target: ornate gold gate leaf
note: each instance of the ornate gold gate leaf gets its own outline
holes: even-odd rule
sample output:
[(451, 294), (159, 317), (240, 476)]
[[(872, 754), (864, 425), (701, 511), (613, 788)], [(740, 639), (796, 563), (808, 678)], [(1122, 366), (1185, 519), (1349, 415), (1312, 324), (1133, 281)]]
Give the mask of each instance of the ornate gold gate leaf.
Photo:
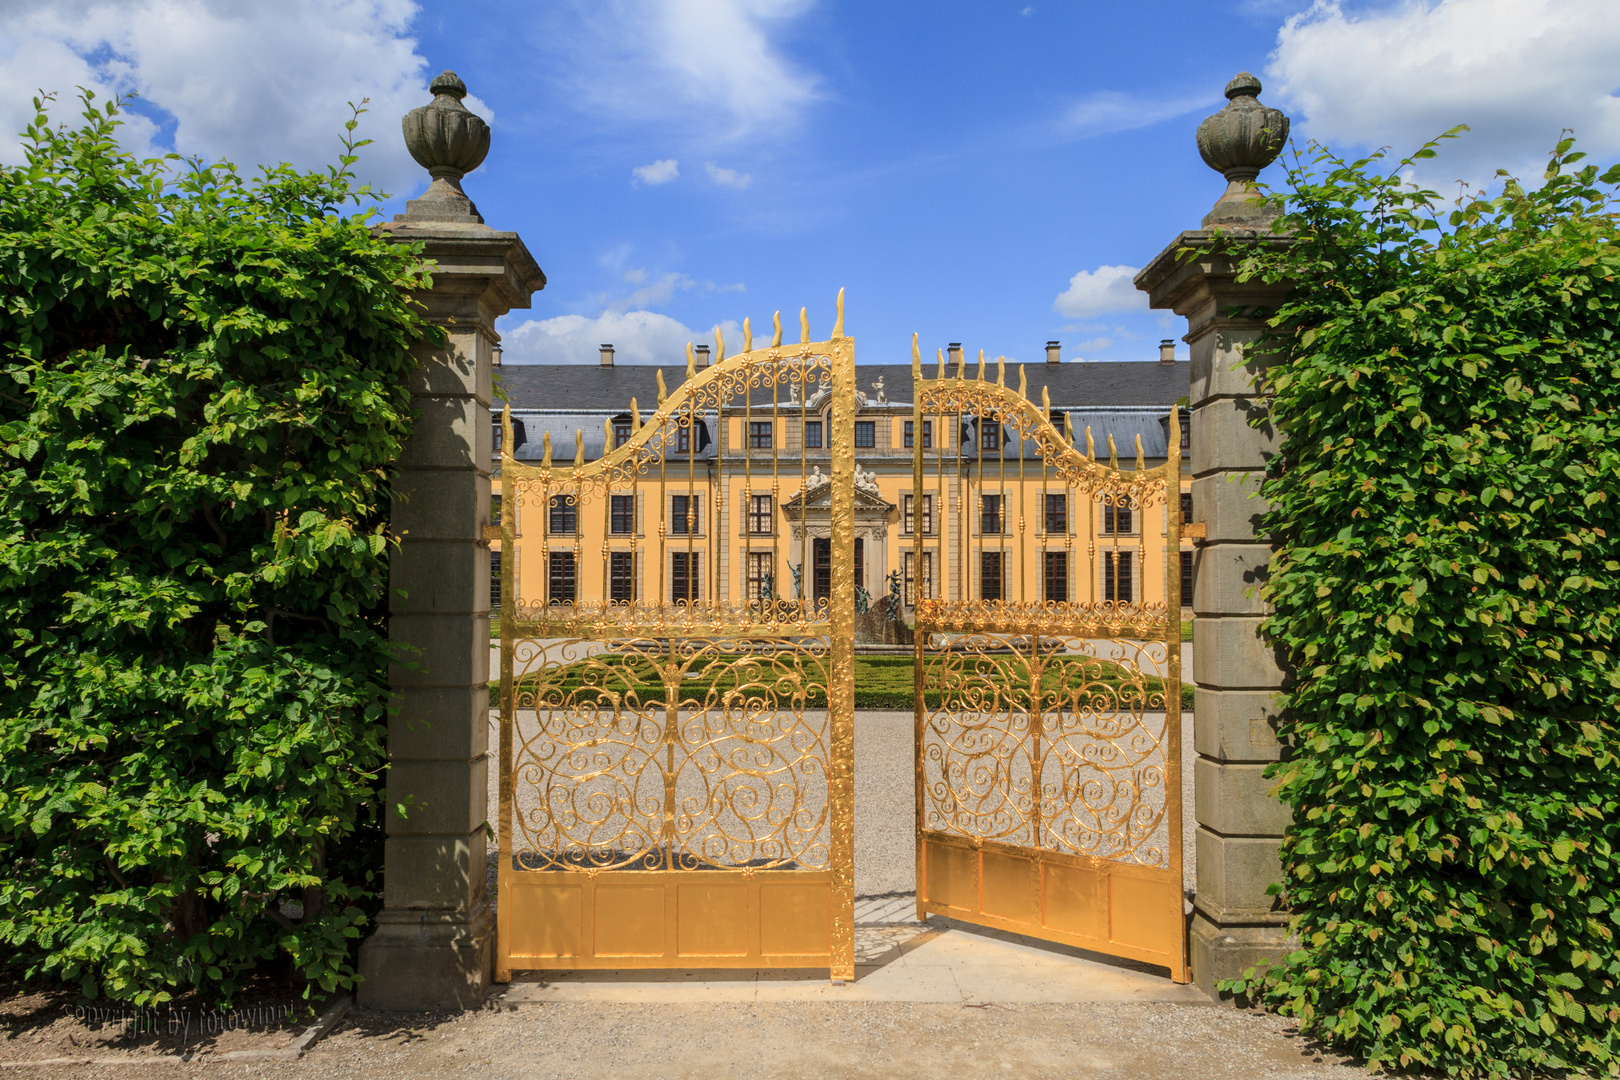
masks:
[[(519, 600), (512, 557), (502, 559), (498, 980), (524, 968), (827, 967), (835, 980), (853, 979), (853, 341), (843, 334), (843, 292), (831, 338), (811, 343), (805, 313), (798, 345), (783, 345), (779, 318), (771, 346), (755, 350), (746, 321), (744, 352), (727, 358), (720, 337), (716, 364), (698, 371), (689, 345), (687, 379), (671, 394), (661, 386), (655, 410), (644, 421), (632, 400), (630, 430), (618, 446), (610, 423), (601, 457), (587, 463), (579, 432), (572, 465), (554, 465), (549, 437), (539, 467), (514, 459), (509, 409), (503, 419), (501, 538), (505, 552), (516, 551), (518, 514), (540, 522), (539, 563), (565, 567), (537, 603)], [(698, 482), (698, 425), (716, 418), (723, 448), (728, 415), (740, 417), (745, 440), (756, 407), (774, 419), (805, 418), (812, 396), (830, 406), (832, 595), (821, 602), (762, 583), (757, 595), (730, 595), (711, 547), (698, 546), (699, 515), (712, 515), (711, 536), (725, 513), (726, 484)], [(614, 495), (644, 495), (656, 523), (626, 551), (644, 587), (614, 596), (611, 502)], [(783, 480), (805, 484), (804, 451), (794, 460), (773, 441), (766, 453), (745, 450), (745, 492), (767, 483), (777, 507)], [(586, 551), (587, 521), (601, 525), (601, 549)], [(772, 534), (773, 566), (793, 558)], [(572, 533), (553, 530), (553, 521), (574, 523)], [(585, 564), (600, 555), (600, 577)], [(808, 562), (802, 537), (797, 562)]]
[[(988, 382), (982, 352), (974, 379), (961, 361), (951, 374), (942, 354), (936, 379), (925, 379), (914, 341), (914, 431), (941, 431), (930, 450), (914, 440), (913, 505), (932, 495), (942, 512), (936, 554), (938, 580), (925, 585), (915, 608), (917, 909), (1168, 967), (1175, 982), (1187, 982), (1182, 864), (1180, 712), (1180, 420), (1170, 412), (1166, 464), (1148, 469), (1137, 437), (1135, 469), (1121, 469), (1111, 435), (1108, 464), (1099, 463), (1089, 427), (1083, 454), (1068, 422), (1058, 431), (1044, 389), (1039, 407), (1028, 399), (1022, 367), (1017, 391), (1006, 388), (1004, 364)], [(1124, 585), (1133, 566), (1146, 586), (1147, 519), (1165, 524), (1162, 586), (1152, 594)], [(914, 532), (914, 565), (926, 566), (923, 531)]]

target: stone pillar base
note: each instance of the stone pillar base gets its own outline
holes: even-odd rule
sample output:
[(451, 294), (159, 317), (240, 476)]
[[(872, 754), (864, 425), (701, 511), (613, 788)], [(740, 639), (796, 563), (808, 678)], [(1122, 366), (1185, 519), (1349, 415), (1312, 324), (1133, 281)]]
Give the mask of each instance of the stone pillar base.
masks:
[(356, 996), (360, 1006), (375, 1009), (469, 1009), (481, 1005), (490, 987), (495, 933), (494, 912), (486, 905), (470, 918), (425, 912), (413, 917), (409, 911), (385, 911), (377, 916), (377, 930), (360, 946), (358, 967), (362, 980)]
[(1241, 977), (1248, 969), (1276, 960), (1293, 951), (1298, 945), (1290, 939), (1287, 927), (1282, 925), (1220, 927), (1195, 910), (1189, 933), (1189, 947), (1193, 981), (1210, 997), (1229, 1004), (1233, 1003), (1233, 996), (1217, 991), (1216, 984), (1221, 981)]

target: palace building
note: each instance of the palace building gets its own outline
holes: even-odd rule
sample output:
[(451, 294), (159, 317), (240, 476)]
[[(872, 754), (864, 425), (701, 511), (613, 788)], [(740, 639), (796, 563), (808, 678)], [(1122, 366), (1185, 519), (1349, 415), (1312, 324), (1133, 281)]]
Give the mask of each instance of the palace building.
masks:
[[(827, 596), (831, 589), (830, 528), (826, 478), (830, 468), (825, 392), (801, 400), (795, 389), (738, 400), (679, 433), (675, 456), (599, 505), (581, 506), (559, 496), (549, 506), (515, 505), (515, 552), (492, 541), (492, 609), (498, 609), (503, 562), (522, 606), (572, 602), (587, 595), (621, 602)], [(915, 431), (910, 364), (864, 364), (856, 367), (855, 581), (874, 602), (897, 586), (908, 621), (916, 598), (1026, 601), (1138, 601), (1164, 590), (1166, 508), (1098, 507), (1069, 495), (1044, 467), (1038, 450), (1001, 426), (971, 417), (928, 419)], [(1157, 362), (1059, 362), (1059, 343), (1048, 342), (1045, 363), (1024, 365), (1031, 399), (1044, 387), (1053, 425), (1106, 462), (1113, 446), (1122, 468), (1161, 466), (1169, 453), (1190, 454), (1190, 429), (1185, 408), (1190, 373), (1165, 340)], [(496, 368), (497, 392), (510, 407), (514, 458), (538, 464), (548, 435), (555, 464), (594, 460), (631, 436), (636, 412), (651, 413), (662, 383), (672, 392), (687, 378), (687, 366), (614, 365), (612, 345), (603, 345), (600, 365), (503, 365)], [(975, 556), (938, 558), (940, 530), (970, 539)], [(493, 521), (499, 521), (501, 424), (496, 417), (492, 455)], [(1183, 606), (1191, 606), (1192, 547), (1184, 538), (1178, 560)], [(925, 492), (917, 502), (913, 475), (915, 443), (924, 449)], [(1168, 447), (1170, 412), (1180, 408), (1180, 446)], [(1191, 521), (1190, 477), (1182, 480), (1179, 513)], [(960, 346), (952, 344), (947, 370), (960, 370)], [(707, 366), (708, 348), (697, 348), (696, 367)], [(919, 562), (915, 530), (924, 538)]]

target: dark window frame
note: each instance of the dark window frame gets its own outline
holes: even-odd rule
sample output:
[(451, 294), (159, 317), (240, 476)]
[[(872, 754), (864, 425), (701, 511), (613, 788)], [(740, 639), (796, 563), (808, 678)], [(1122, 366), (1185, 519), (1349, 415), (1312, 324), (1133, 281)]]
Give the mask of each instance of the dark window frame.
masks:
[(612, 494), (610, 498), (610, 515), (609, 530), (611, 535), (633, 535), (635, 531), (635, 502), (637, 497), (633, 494), (628, 495)]
[(1001, 425), (981, 418), (979, 436), (979, 450), (1001, 451), (1004, 447), (1003, 433)]
[(571, 604), (576, 601), (578, 580), (577, 575), (577, 566), (573, 551), (551, 551), (548, 568), (548, 601), (552, 604)]
[(1133, 603), (1134, 581), (1132, 551), (1104, 551), (1104, 601), (1120, 603)]
[(772, 494), (750, 493), (748, 505), (748, 534), (754, 536), (767, 536), (774, 535), (775, 514)]
[(578, 535), (578, 502), (569, 502), (570, 496), (562, 495), (551, 496), (548, 519), (548, 531), (550, 535)]
[[(775, 592), (774, 571), (774, 551), (752, 551), (747, 553), (747, 563), (745, 567), (747, 596), (751, 600), (758, 601), (772, 599), (764, 595), (763, 587), (768, 576)], [(762, 566), (765, 573), (760, 573)]]
[(856, 421), (854, 425), (854, 448), (875, 448), (875, 421)]
[(1068, 509), (1066, 493), (1049, 493), (1045, 495), (1044, 516), (1045, 532), (1049, 534), (1066, 534), (1068, 530)]
[(1193, 551), (1180, 551), (1180, 574), (1182, 590), (1181, 603), (1182, 607), (1190, 607), (1193, 601), (1193, 587), (1194, 583), (1193, 556)]
[(821, 449), (823, 445), (823, 422), (819, 419), (804, 421), (804, 446), (808, 449)]
[(1046, 551), (1044, 555), (1044, 597), (1047, 602), (1067, 602), (1069, 598), (1069, 581), (1067, 553), (1063, 551)]
[[(683, 494), (671, 495), (669, 514), (669, 534), (674, 535), (702, 535), (701, 506), (701, 495), (695, 493), (690, 495)], [(688, 527), (688, 509), (690, 509), (690, 531)]]
[(627, 551), (611, 551), (609, 555), (609, 601), (615, 603), (633, 603), (636, 598), (635, 567), (635, 553)]
[(700, 602), (702, 581), (701, 570), (701, 551), (671, 551), (671, 602), (677, 604), (692, 604)]
[(748, 421), (747, 441), (749, 449), (774, 449), (774, 434), (772, 421)]
[(1005, 518), (1004, 495), (981, 495), (981, 514), (980, 531), (981, 535), (1004, 535)]
[[(1003, 593), (1004, 587), (1002, 557), (1001, 551), (980, 551), (980, 599), (986, 601), (1001, 601), (1004, 597)], [(994, 581), (994, 590), (993, 595), (989, 585)]]

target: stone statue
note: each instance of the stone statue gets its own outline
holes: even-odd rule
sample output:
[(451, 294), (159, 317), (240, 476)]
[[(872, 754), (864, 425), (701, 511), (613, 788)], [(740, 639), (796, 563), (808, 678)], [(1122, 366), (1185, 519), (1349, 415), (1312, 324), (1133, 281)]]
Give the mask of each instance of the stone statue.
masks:
[(885, 385), (883, 376), (879, 376), (873, 383), (873, 389), (876, 395), (876, 402), (879, 404), (886, 404)]
[(890, 572), (887, 578), (889, 603), (886, 615), (888, 621), (894, 622), (900, 620), (901, 594), (902, 585), (899, 570)]
[(802, 600), (803, 596), (802, 580), (803, 568), (803, 564), (790, 564), (789, 565), (793, 576), (795, 597)]
[(859, 615), (868, 613), (870, 609), (870, 595), (864, 587), (857, 585), (854, 591), (855, 614)]
[(822, 473), (818, 465), (813, 467), (811, 473), (806, 479), (804, 486), (806, 492), (816, 489), (830, 482), (830, 478)]

